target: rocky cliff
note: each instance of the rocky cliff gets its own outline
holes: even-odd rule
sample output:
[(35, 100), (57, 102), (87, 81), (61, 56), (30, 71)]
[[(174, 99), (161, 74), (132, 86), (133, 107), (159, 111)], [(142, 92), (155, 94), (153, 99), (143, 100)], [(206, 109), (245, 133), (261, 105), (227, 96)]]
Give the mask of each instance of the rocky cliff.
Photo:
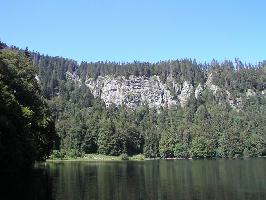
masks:
[(119, 105), (125, 104), (128, 107), (133, 109), (141, 105), (147, 104), (150, 107), (158, 107), (162, 106), (164, 107), (176, 105), (177, 101), (171, 93), (166, 84), (163, 84), (158, 76), (153, 76), (149, 78), (142, 76), (137, 77), (135, 76), (129, 76), (128, 79), (122, 76), (117, 77), (109, 76), (99, 77), (95, 80), (90, 78), (85, 81), (86, 86), (88, 86), (92, 92), (95, 97), (100, 97), (106, 104), (108, 106), (112, 103)]
[[(197, 99), (201, 97), (203, 92), (207, 89), (217, 96), (222, 94), (227, 101), (233, 108), (238, 109), (242, 106), (242, 97), (233, 98), (229, 91), (223, 89), (214, 84), (213, 85), (212, 74), (209, 74), (207, 80), (204, 84), (199, 83), (199, 84), (193, 86), (189, 81), (185, 81), (182, 83), (178, 83), (173, 79), (169, 77), (165, 83), (161, 81), (159, 76), (153, 76), (149, 77), (141, 76), (134, 76), (132, 75), (127, 78), (123, 76), (113, 76), (109, 75), (104, 77), (100, 76), (96, 79), (88, 77), (85, 81), (85, 85), (89, 88), (94, 96), (102, 99), (108, 107), (110, 104), (121, 105), (125, 105), (130, 108), (134, 109), (142, 105), (147, 104), (151, 108), (169, 107), (178, 105), (182, 107), (186, 106), (192, 95)], [(66, 77), (80, 86), (81, 81), (77, 75), (67, 72)], [(254, 90), (250, 89), (245, 94), (246, 98), (257, 95), (257, 94)]]

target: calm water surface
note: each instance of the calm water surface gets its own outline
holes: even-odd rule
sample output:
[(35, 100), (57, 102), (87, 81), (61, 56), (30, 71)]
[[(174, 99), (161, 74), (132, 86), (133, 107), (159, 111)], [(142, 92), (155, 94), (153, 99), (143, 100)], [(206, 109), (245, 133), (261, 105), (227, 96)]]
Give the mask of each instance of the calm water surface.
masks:
[(0, 199), (10, 199), (16, 195), (26, 199), (48, 199), (63, 200), (102, 199), (106, 200), (111, 199), (119, 200), (152, 199), (208, 200), (244, 200), (248, 199), (253, 200), (266, 200), (266, 159), (251, 159), (247, 160), (167, 160), (135, 162), (131, 161), (115, 162), (73, 162), (51, 163), (40, 164), (36, 166), (36, 170), (30, 174), (26, 173), (21, 177), (15, 175), (11, 175), (4, 185), (0, 184), (2, 188), (6, 188)]

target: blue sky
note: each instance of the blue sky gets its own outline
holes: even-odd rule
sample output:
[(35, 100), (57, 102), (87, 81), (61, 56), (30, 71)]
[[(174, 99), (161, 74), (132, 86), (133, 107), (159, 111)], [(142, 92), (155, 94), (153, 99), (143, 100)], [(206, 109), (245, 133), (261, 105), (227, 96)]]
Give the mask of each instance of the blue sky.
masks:
[(155, 62), (161, 60), (188, 58), (194, 58), (201, 62), (210, 61), (214, 58), (220, 61), (237, 57), (246, 62), (255, 63), (266, 59), (266, 0), (260, 0), (141, 0), (44, 0), (0, 0), (1, 9), (0, 16), (1, 21), (0, 32), (1, 41), (24, 48), (28, 46), (30, 50), (34, 50), (46, 54), (71, 58), (80, 61), (96, 61), (100, 60), (121, 61), (134, 61), (134, 60)]

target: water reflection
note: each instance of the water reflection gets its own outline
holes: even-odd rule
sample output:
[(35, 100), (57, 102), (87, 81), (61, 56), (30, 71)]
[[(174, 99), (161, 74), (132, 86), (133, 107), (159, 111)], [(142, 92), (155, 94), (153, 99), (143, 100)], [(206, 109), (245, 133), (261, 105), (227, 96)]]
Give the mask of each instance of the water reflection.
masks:
[(135, 162), (107, 162), (97, 163), (80, 162), (53, 164), (49, 164), (49, 168), (50, 176), (53, 177), (53, 191), (55, 199), (206, 199), (224, 199), (266, 199), (266, 176), (265, 172), (266, 162), (262, 159), (254, 160), (225, 160), (216, 161), (212, 160), (208, 161), (157, 161)]
[[(205, 200), (212, 199), (221, 200), (234, 199), (245, 200), (249, 199), (266, 200), (266, 159), (253, 159), (251, 160), (202, 160), (190, 161), (186, 160), (174, 161), (168, 161), (122, 162), (77, 162), (51, 163), (41, 166), (46, 170), (41, 170), (35, 175), (35, 179), (30, 179), (26, 182), (29, 189), (23, 190), (15, 187), (14, 190), (18, 190), (26, 195), (28, 199), (51, 199), (64, 200), (73, 199), (77, 200), (86, 199), (102, 199), (106, 200), (111, 199), (125, 199), (129, 200), (134, 199), (200, 199)], [(19, 187), (24, 188), (23, 181)]]
[(0, 172), (0, 199), (5, 200), (19, 199), (32, 200), (49, 200), (53, 199), (52, 196), (52, 176), (51, 178), (47, 169), (43, 169), (42, 167), (38, 166), (38, 168), (31, 171), (24, 171), (19, 173), (17, 172)]

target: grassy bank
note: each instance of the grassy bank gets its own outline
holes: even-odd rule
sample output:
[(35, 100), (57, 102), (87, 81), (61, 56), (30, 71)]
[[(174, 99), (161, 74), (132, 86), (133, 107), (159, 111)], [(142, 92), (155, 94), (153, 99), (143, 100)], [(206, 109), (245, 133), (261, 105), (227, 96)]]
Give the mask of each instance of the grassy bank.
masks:
[(132, 156), (128, 156), (125, 154), (120, 155), (122, 156), (111, 156), (99, 154), (85, 154), (79, 157), (70, 157), (54, 158), (50, 158), (45, 161), (49, 162), (53, 162), (70, 161), (116, 161), (129, 160), (138, 161), (145, 160), (145, 156), (141, 154)]

